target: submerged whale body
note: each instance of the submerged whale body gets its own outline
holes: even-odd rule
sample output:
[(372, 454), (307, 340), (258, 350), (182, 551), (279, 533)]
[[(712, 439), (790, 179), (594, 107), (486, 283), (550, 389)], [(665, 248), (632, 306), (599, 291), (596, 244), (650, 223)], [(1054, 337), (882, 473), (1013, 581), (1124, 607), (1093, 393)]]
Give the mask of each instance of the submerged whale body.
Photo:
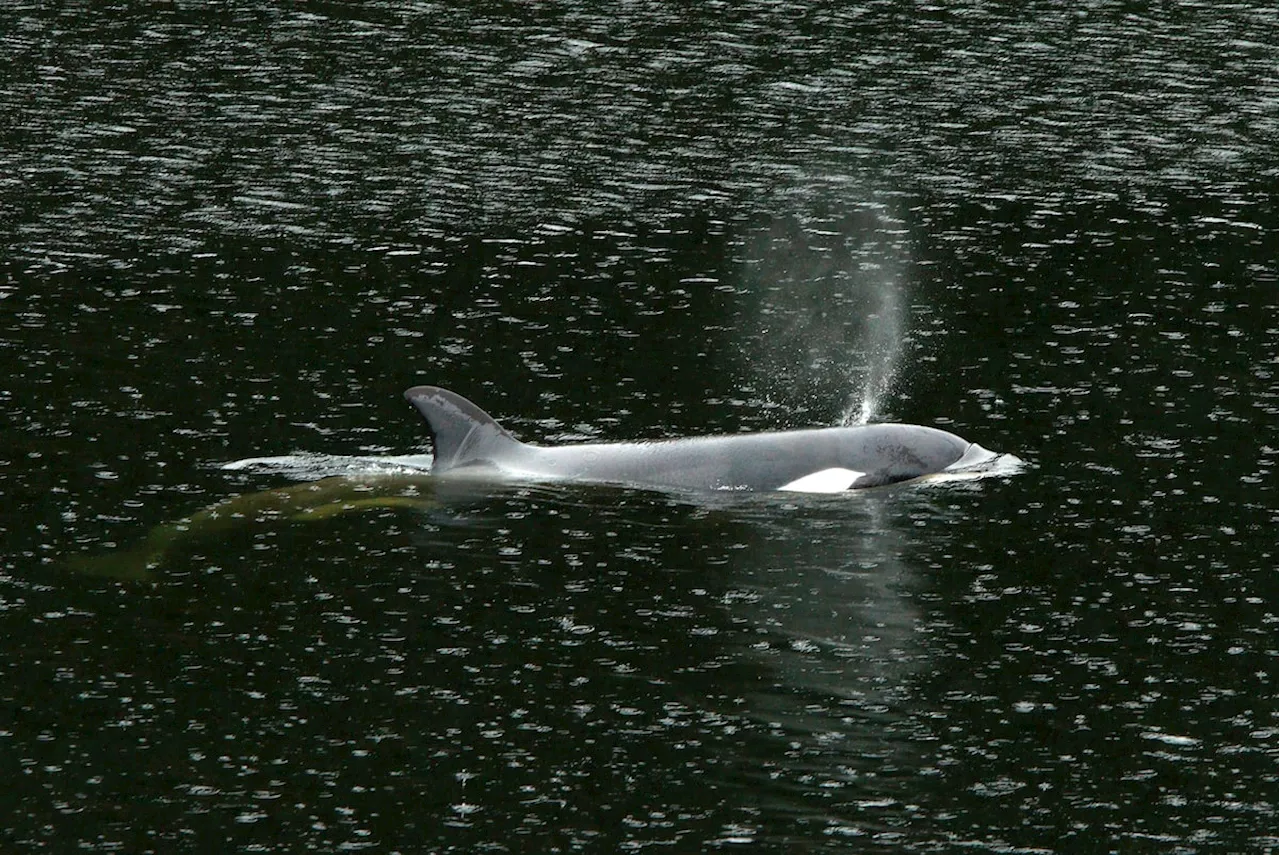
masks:
[(946, 431), (918, 425), (882, 424), (651, 441), (540, 446), (520, 442), (480, 408), (458, 394), (434, 386), (417, 386), (406, 391), (405, 397), (423, 416), (432, 432), (434, 447), (433, 474), (495, 473), (519, 478), (611, 483), (688, 490), (795, 491), (824, 493), (879, 486), (982, 465), (998, 455)]

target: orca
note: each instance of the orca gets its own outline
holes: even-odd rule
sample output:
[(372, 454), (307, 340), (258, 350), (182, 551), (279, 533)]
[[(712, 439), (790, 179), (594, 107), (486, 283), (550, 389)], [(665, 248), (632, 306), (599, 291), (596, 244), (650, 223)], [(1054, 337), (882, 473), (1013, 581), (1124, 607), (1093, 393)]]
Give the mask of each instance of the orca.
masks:
[[(435, 475), (501, 475), (523, 479), (606, 483), (654, 488), (699, 491), (780, 491), (832, 493), (897, 483), (939, 473), (978, 468), (1000, 456), (949, 432), (930, 427), (892, 423), (648, 441), (541, 446), (520, 442), (473, 402), (453, 392), (435, 386), (414, 386), (404, 396), (426, 420), (435, 446), (430, 470)], [(424, 458), (402, 457), (399, 461), (413, 466)]]

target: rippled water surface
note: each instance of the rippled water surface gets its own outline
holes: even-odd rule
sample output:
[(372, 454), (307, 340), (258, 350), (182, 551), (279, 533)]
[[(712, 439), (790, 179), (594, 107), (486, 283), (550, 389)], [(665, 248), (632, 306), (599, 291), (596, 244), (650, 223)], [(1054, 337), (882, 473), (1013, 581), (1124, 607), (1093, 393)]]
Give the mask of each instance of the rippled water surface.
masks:
[[(627, 851), (662, 845), (674, 851), (1273, 851), (1276, 845), (1276, 51), (1273, 7), (1242, 4), (806, 4), (750, 3), (689, 6), (380, 4), (86, 7), (9, 4), (0, 28), (0, 240), (0, 398), (9, 414), (0, 448), (0, 709), (0, 849), (20, 851)], [(419, 382), (468, 395), (526, 441), (622, 440), (835, 424), (862, 416), (940, 426), (1030, 464), (1010, 477), (823, 496), (695, 497), (612, 487), (501, 485), (459, 491), (407, 474), (307, 484), (310, 469), (222, 470), (225, 461), (288, 455), (303, 461), (429, 451), (424, 429), (399, 394)]]

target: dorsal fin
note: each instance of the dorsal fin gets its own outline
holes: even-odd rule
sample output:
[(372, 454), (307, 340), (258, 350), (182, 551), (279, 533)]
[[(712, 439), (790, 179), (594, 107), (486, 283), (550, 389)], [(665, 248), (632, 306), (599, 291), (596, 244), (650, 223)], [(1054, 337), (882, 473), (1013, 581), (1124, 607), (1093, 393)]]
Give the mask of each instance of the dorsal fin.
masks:
[(471, 463), (489, 461), (498, 463), (523, 445), (504, 429), (490, 416), (470, 401), (455, 393), (434, 386), (417, 386), (405, 391), (405, 397), (419, 412), (427, 422), (433, 437), (434, 451), (433, 471), (441, 472)]

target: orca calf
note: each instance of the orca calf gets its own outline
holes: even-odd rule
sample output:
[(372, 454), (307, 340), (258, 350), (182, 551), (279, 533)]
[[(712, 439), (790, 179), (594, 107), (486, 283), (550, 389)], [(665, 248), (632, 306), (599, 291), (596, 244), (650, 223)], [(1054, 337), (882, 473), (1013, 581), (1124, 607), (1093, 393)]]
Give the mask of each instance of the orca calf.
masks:
[[(475, 404), (455, 393), (434, 386), (416, 386), (404, 395), (428, 423), (434, 442), (433, 473), (439, 475), (494, 472), (520, 478), (596, 482), (691, 490), (789, 491), (827, 493), (885, 485), (949, 471), (974, 469), (999, 456), (944, 430), (907, 424), (882, 424), (651, 441), (540, 446), (520, 442)], [(398, 458), (407, 464), (417, 458)]]

